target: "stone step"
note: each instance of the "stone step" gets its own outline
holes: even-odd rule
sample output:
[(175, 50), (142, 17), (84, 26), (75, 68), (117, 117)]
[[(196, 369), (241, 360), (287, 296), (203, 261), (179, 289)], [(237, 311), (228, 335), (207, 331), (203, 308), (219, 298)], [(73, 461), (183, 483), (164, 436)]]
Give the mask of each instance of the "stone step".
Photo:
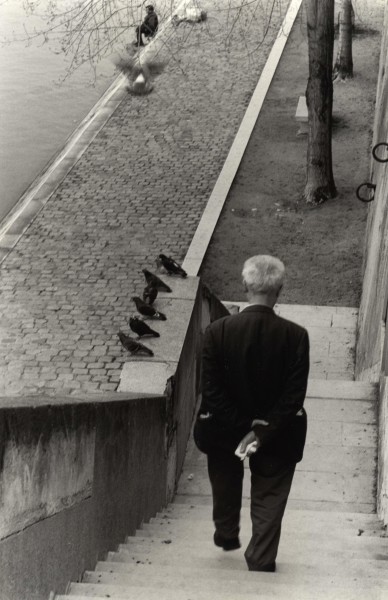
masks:
[[(90, 600), (90, 596), (83, 595), (71, 593), (71, 600)], [(54, 600), (69, 600), (69, 595), (56, 594)], [(107, 596), (101, 596), (93, 595), (94, 600), (106, 600)], [(116, 598), (120, 599), (120, 597), (116, 596)], [(121, 595), (121, 599), (124, 600), (124, 599)]]
[[(189, 543), (206, 541), (211, 539), (214, 532), (214, 527), (210, 520), (200, 527), (198, 521), (194, 521), (192, 528), (189, 523), (185, 528), (178, 529), (167, 525), (144, 525), (142, 529), (138, 529), (134, 536), (128, 536), (127, 541), (149, 538), (155, 541), (169, 539), (172, 543), (185, 540)], [(337, 546), (337, 541), (346, 540), (349, 546), (354, 545), (354, 539), (362, 538), (371, 542), (376, 539), (383, 542), (387, 543), (388, 539), (385, 531), (382, 529), (379, 536), (374, 530), (374, 535), (360, 535), (358, 530), (345, 530), (337, 528), (326, 528), (321, 526), (309, 531), (305, 529), (301, 531), (294, 527), (287, 527), (282, 525), (282, 540), (286, 543), (291, 543), (292, 539), (298, 540), (298, 543), (304, 544), (307, 541), (314, 539), (315, 543), (318, 538), (323, 537), (327, 543)], [(251, 524), (242, 522), (241, 525), (241, 537), (242, 541), (248, 543), (251, 532)]]
[[(117, 600), (189, 600), (187, 592), (175, 590), (163, 590), (161, 595), (157, 590), (150, 588), (139, 588), (134, 586), (116, 591), (115, 586), (100, 586), (96, 591), (94, 587), (90, 591), (90, 584), (86, 590), (84, 584), (77, 584), (81, 588), (78, 593), (78, 588), (74, 588), (68, 595), (56, 595), (55, 600), (83, 600), (90, 600), (91, 597), (95, 600), (106, 600), (111, 597)], [(225, 600), (225, 595), (205, 595), (201, 593), (196, 595), (196, 600)], [(235, 596), (235, 600), (252, 600), (257, 597), (257, 593), (255, 596), (250, 595), (241, 595), (239, 594)], [(102, 593), (103, 589), (110, 592), (102, 596), (96, 594)], [(260, 595), (260, 600), (268, 600), (269, 597)], [(269, 596), (271, 600), (273, 599), (273, 596)], [(114, 591), (112, 594), (112, 588)]]
[[(140, 586), (122, 586), (110, 584), (97, 584), (75, 583), (70, 585), (69, 596), (64, 598), (75, 597), (88, 598), (93, 597), (105, 599), (110, 598), (130, 600), (190, 600), (190, 596), (188, 596), (188, 590), (178, 590), (171, 587), (163, 589)], [(195, 600), (225, 600), (225, 594), (212, 592), (212, 593), (204, 591), (195, 593)], [(252, 600), (257, 597), (257, 592), (254, 594), (238, 594), (234, 595), (235, 600)], [(260, 596), (262, 600), (274, 599), (274, 592), (270, 595)], [(374, 600), (381, 600), (381, 596), (378, 596), (376, 591), (376, 595), (371, 597)]]
[(385, 539), (388, 539), (388, 534), (386, 530), (381, 527), (382, 528), (377, 528), (370, 530), (362, 530), (361, 536), (365, 537), (377, 537)]
[[(306, 522), (296, 521), (284, 518), (282, 524), (282, 533), (301, 535), (302, 538), (305, 535), (314, 536), (318, 534), (324, 534), (324, 536), (347, 537), (351, 538), (364, 536), (379, 537), (386, 537), (387, 533), (385, 528), (381, 524), (367, 529), (361, 526), (337, 524), (326, 521)], [(196, 537), (213, 534), (214, 528), (210, 513), (208, 518), (203, 520), (169, 520), (165, 519), (159, 520), (154, 519), (149, 523), (144, 523), (136, 533), (139, 537), (152, 536), (158, 537), (164, 536), (168, 533), (178, 537), (190, 534)], [(251, 520), (249, 515), (244, 515), (240, 521), (241, 530), (251, 532)]]
[(280, 303), (275, 306), (275, 312), (286, 319), (295, 319), (299, 317), (304, 319), (305, 326), (309, 325), (313, 326), (314, 322), (319, 325), (329, 327), (351, 328), (355, 329), (357, 325), (358, 309), (354, 307), (344, 307), (316, 305), (284, 304)]
[[(67, 595), (60, 594), (55, 595), (55, 596), (54, 600), (69, 600), (69, 596), (73, 600), (90, 600), (90, 596), (85, 595), (81, 595), (77, 593), (71, 593), (71, 595), (70, 596), (66, 594)], [(100, 596), (94, 595), (92, 596), (94, 600), (107, 600), (107, 596)], [(116, 595), (116, 599), (127, 600), (128, 597), (126, 598), (122, 596), (121, 597), (117, 596)]]
[[(85, 600), (92, 598), (95, 600), (106, 600), (111, 597), (117, 600), (190, 600), (186, 591), (172, 590), (162, 590), (162, 594), (153, 588), (141, 588), (133, 586), (124, 589), (116, 586), (99, 586), (97, 590), (93, 584), (74, 584), (74, 588), (69, 593), (69, 595), (56, 595), (55, 600)], [(225, 600), (225, 595), (213, 594), (212, 595), (200, 593), (196, 595), (195, 600)], [(254, 600), (258, 595), (241, 595), (239, 594), (234, 596), (235, 600)], [(268, 595), (264, 596), (260, 595), (260, 600), (264, 600), (273, 599), (273, 595), (269, 597)], [(376, 596), (371, 600), (380, 600), (381, 597)], [(97, 594), (105, 592), (109, 592), (102, 596)]]
[[(376, 448), (363, 446), (356, 447), (352, 446), (329, 446), (314, 444), (306, 444), (303, 459), (296, 467), (296, 471), (309, 471), (341, 473), (348, 476), (349, 478), (356, 477), (360, 474), (371, 474), (371, 470), (375, 470), (377, 461)], [(243, 465), (248, 469), (249, 463), (246, 459)]]
[[(351, 477), (355, 474), (363, 472), (370, 474), (372, 468), (377, 461), (376, 448), (369, 446), (345, 446), (317, 444), (311, 443), (305, 445), (303, 460), (297, 464), (297, 471), (311, 471), (316, 470), (322, 472), (340, 472), (346, 474)], [(207, 466), (207, 459), (205, 455), (198, 452), (191, 455), (185, 462), (185, 469), (187, 473), (196, 467), (200, 467), (206, 470)], [(249, 470), (249, 461), (244, 459), (244, 467)]]
[[(349, 523), (350, 525), (377, 526), (381, 523), (376, 513), (369, 514), (357, 512), (336, 512), (319, 510), (315, 511), (311, 509), (305, 510), (299, 510), (291, 509), (287, 506), (284, 518), (284, 521), (289, 520), (298, 524), (309, 523), (319, 521), (337, 526), (338, 524)], [(158, 518), (195, 519), (207, 519), (211, 518), (211, 509), (208, 505), (198, 504), (179, 503), (177, 499), (177, 501), (168, 505), (157, 514)], [(249, 510), (243, 508), (242, 513), (242, 517), (249, 518)]]
[(365, 447), (376, 448), (377, 438), (377, 428), (375, 423), (370, 424), (368, 423), (331, 422), (326, 425), (325, 421), (315, 420), (312, 415), (308, 421), (307, 435), (306, 440), (307, 445), (321, 445), (351, 447)]
[[(277, 576), (284, 575), (296, 577), (343, 577), (345, 573), (347, 577), (357, 578), (370, 573), (377, 578), (387, 579), (387, 555), (379, 553), (372, 556), (364, 552), (355, 554), (351, 556), (335, 552), (317, 553), (315, 548), (315, 555), (310, 551), (296, 553), (288, 550), (281, 545), (279, 551), (277, 559)], [(132, 550), (132, 552), (124, 544), (117, 552), (108, 552), (107, 561), (149, 565), (178, 568), (219, 569), (233, 570), (233, 575), (240, 571), (246, 573), (247, 569), (243, 554), (243, 549), (233, 552), (226, 553), (215, 547), (209, 553), (205, 547), (203, 553), (180, 552), (178, 556), (176, 552), (150, 553)]]
[(363, 381), (329, 380), (312, 379), (308, 380), (307, 397), (312, 398), (364, 401), (376, 401), (378, 388), (377, 383), (371, 383)]
[[(177, 590), (173, 588), (158, 588), (134, 586), (129, 587), (116, 585), (76, 583), (71, 585), (69, 592), (70, 596), (103, 597), (120, 598), (128, 600), (190, 600), (191, 595), (188, 590)], [(306, 591), (299, 587), (285, 585), (283, 590), (275, 589), (269, 593), (261, 594), (260, 585), (254, 593), (237, 592), (233, 594), (233, 600), (257, 600), (259, 592), (261, 600), (267, 600), (275, 598), (279, 600), (311, 600), (312, 590)], [(314, 591), (314, 600), (365, 600), (366, 589), (350, 589), (343, 587), (321, 591)], [(225, 593), (220, 593), (216, 591), (204, 591), (195, 591), (195, 600), (225, 600)], [(368, 600), (384, 600), (385, 590), (368, 589)]]
[(354, 381), (354, 366), (348, 366), (346, 369), (337, 363), (339, 362), (337, 360), (333, 366), (333, 358), (328, 365), (323, 363), (326, 361), (317, 361), (316, 365), (313, 362), (310, 366), (310, 377), (317, 379), (326, 380), (337, 380)]
[(334, 447), (338, 446), (348, 448), (361, 447), (376, 448), (377, 438), (377, 428), (375, 424), (340, 422), (331, 422), (327, 424), (322, 421), (310, 417), (308, 423), (306, 442), (307, 446), (312, 445), (322, 445)]
[[(386, 553), (388, 559), (388, 537), (367, 537), (354, 535), (353, 538), (335, 535), (335, 531), (330, 535), (325, 533), (325, 529), (319, 534), (304, 532), (298, 532), (286, 529), (282, 534), (281, 543), (285, 546), (292, 545), (293, 540), (298, 541), (298, 548), (305, 550), (311, 547), (316, 547), (319, 539), (319, 546), (322, 551), (329, 550), (335, 545), (335, 552), (340, 550), (349, 553), (357, 552)], [(213, 544), (212, 540), (213, 528), (209, 522), (209, 527), (204, 527), (203, 532), (198, 528), (199, 534), (189, 530), (179, 536), (174, 536), (172, 532), (166, 535), (160, 530), (153, 535), (154, 531), (138, 530), (139, 535), (127, 537), (125, 546), (147, 552), (158, 551), (168, 546), (166, 551), (170, 551), (171, 547), (183, 547), (186, 543), (192, 551), (198, 550), (202, 547), (208, 551), (213, 550)], [(241, 531), (241, 541), (248, 543), (252, 530), (248, 528)], [(333, 538), (335, 536), (335, 544)]]
[[(322, 511), (326, 512), (330, 511), (346, 513), (353, 512), (372, 514), (376, 512), (376, 503), (374, 499), (373, 502), (343, 502), (311, 500), (304, 500), (289, 498), (287, 505), (287, 509), (310, 511)], [(194, 494), (191, 495), (177, 494), (176, 498), (179, 503), (191, 505), (197, 504), (210, 505), (212, 504), (212, 500), (211, 496)], [(249, 498), (244, 497), (242, 503), (242, 507), (249, 507), (250, 503)]]
[[(346, 572), (331, 563), (327, 564), (327, 573), (319, 574), (303, 565), (282, 562), (278, 564), (278, 569), (276, 573), (276, 582), (281, 583), (288, 583), (291, 576), (294, 576), (293, 583), (304, 585), (321, 584), (316, 587), (323, 587), (323, 584), (329, 580), (331, 584), (342, 585), (345, 578), (358, 579), (362, 577), (369, 581), (369, 585), (373, 581), (383, 581), (385, 586), (388, 581), (388, 575), (384, 566), (368, 560), (365, 565), (360, 561), (354, 561), (347, 565)], [(256, 573), (248, 571), (244, 560), (240, 554), (239, 568), (234, 568), (231, 576), (230, 570), (222, 566), (222, 555), (217, 565), (212, 568), (200, 567), (194, 559), (191, 564), (179, 564), (179, 576), (203, 579), (213, 579), (217, 577), (222, 580), (232, 579), (239, 582), (243, 582), (255, 580), (259, 577), (261, 582), (273, 584), (273, 573)], [(176, 558), (172, 558), (176, 562), (162, 563), (157, 562), (147, 563), (139, 563), (124, 561), (99, 561), (96, 567), (96, 571), (112, 573), (124, 573), (131, 574), (136, 573), (148, 580), (156, 572), (163, 573), (164, 577), (173, 578), (177, 576)]]
[[(163, 588), (185, 590), (191, 594), (201, 591), (233, 594), (240, 593), (257, 593), (259, 585), (260, 592), (271, 595), (277, 592), (286, 591), (287, 586), (302, 588), (300, 582), (292, 581), (289, 575), (282, 582), (277, 576), (273, 576), (271, 580), (264, 581), (258, 573), (248, 576), (249, 571), (245, 571), (245, 580), (235, 578), (227, 570), (212, 572), (212, 576), (206, 577), (201, 576), (201, 569), (188, 569), (182, 574), (179, 569), (156, 568), (151, 565), (142, 569), (135, 570), (131, 573), (99, 571), (86, 571), (83, 578), (83, 583), (106, 585), (131, 586)], [(356, 589), (364, 588), (364, 591), (373, 588), (388, 591), (388, 581), (369, 576), (368, 578), (359, 578), (355, 581), (348, 578), (327, 581), (331, 587), (344, 587)], [(312, 588), (314, 581), (303, 581), (303, 588), (307, 585)]]
[(376, 423), (377, 419), (376, 410), (376, 403), (374, 399), (368, 400), (363, 400), (328, 398), (307, 397), (304, 404), (309, 418), (320, 421), (356, 423), (368, 423), (366, 424)]
[[(290, 494), (290, 499), (299, 500), (323, 501), (351, 503), (374, 503), (375, 473), (362, 472), (350, 478), (344, 473), (309, 471), (296, 471)], [(177, 494), (190, 496), (195, 495), (211, 496), (211, 488), (207, 474), (202, 468), (190, 466), (190, 469), (184, 468), (178, 485)], [(250, 477), (244, 477), (243, 488), (243, 497), (250, 498)]]
[[(353, 523), (342, 523), (322, 521), (313, 522), (305, 522), (290, 520), (285, 517), (282, 523), (282, 531), (297, 531), (302, 534), (306, 533), (311, 534), (319, 533), (325, 530), (325, 535), (329, 535), (332, 530), (342, 537), (352, 537), (356, 536), (388, 538), (388, 533), (386, 528), (382, 523), (378, 522), (371, 524)], [(180, 520), (173, 517), (168, 519), (160, 519), (157, 516), (148, 523), (144, 523), (139, 531), (147, 530), (147, 527), (154, 525), (161, 528), (172, 527), (175, 534), (180, 536), (180, 526), (175, 526), (174, 522), (180, 523)], [(206, 528), (209, 532), (211, 527), (214, 529), (210, 511), (208, 517), (191, 519), (186, 518), (187, 528), (196, 529)], [(242, 517), (240, 523), (242, 530), (251, 531), (251, 520), (248, 515)]]

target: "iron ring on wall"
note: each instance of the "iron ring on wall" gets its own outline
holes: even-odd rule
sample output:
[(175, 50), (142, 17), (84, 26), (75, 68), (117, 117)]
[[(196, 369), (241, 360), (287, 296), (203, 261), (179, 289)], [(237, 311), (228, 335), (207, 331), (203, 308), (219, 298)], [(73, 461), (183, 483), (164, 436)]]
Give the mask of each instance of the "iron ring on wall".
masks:
[(378, 149), (383, 146), (386, 148), (387, 154), (388, 152), (388, 143), (384, 142), (381, 142), (374, 146), (373, 150), (372, 151), (373, 158), (378, 162), (383, 163), (388, 162), (388, 156), (384, 159), (380, 158), (377, 154), (377, 149)]
[[(364, 183), (363, 183), (357, 188), (356, 192), (357, 198), (361, 201), (365, 203), (368, 203), (374, 200), (375, 194), (374, 192), (376, 188), (376, 185), (368, 182)], [(362, 188), (366, 187), (369, 190), (373, 190), (373, 194), (371, 197), (367, 198), (362, 197), (360, 193), (362, 189)]]

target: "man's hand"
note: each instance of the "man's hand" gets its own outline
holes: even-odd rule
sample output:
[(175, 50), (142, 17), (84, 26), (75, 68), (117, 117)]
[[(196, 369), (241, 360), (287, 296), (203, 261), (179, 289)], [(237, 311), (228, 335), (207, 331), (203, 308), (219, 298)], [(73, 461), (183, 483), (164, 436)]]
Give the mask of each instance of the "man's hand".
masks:
[[(240, 450), (242, 454), (244, 454), (248, 445), (256, 441), (258, 449), (260, 446), (260, 441), (259, 439), (254, 432), (255, 431), (250, 431), (241, 441), (239, 446), (239, 450)], [(253, 452), (248, 452), (247, 456), (248, 456)]]

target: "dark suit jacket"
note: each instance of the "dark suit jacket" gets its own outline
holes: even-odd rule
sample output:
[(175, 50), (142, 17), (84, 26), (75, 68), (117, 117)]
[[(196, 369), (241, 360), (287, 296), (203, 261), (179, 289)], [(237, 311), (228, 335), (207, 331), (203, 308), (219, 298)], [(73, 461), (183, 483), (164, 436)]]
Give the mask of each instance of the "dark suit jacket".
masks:
[(298, 462), (302, 457), (306, 434), (307, 419), (304, 409), (301, 416), (296, 416), (303, 406), (306, 392), (309, 367), (309, 341), (307, 331), (300, 326), (276, 315), (271, 308), (259, 305), (251, 305), (237, 315), (224, 317), (212, 323), (205, 332), (202, 358), (202, 400), (200, 414), (211, 413), (211, 420), (205, 424), (224, 440), (229, 439), (234, 447), (252, 427), (252, 420), (257, 419), (268, 421), (269, 426), (257, 425), (253, 427), (261, 442), (260, 453), (281, 458), (288, 462)]
[(151, 35), (157, 32), (158, 28), (158, 18), (155, 12), (154, 11), (147, 13), (147, 14), (144, 19), (142, 26), (145, 33)]

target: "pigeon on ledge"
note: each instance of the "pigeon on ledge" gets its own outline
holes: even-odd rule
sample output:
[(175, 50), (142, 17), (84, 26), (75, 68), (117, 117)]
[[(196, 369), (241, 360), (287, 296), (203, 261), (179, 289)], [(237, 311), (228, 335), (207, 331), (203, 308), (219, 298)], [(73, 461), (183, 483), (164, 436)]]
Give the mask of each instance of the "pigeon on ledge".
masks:
[(187, 275), (185, 270), (171, 257), (167, 257), (167, 256), (163, 254), (159, 254), (158, 261), (162, 265), (169, 275), (178, 275), (186, 279)]
[(157, 289), (151, 286), (152, 285), (148, 285), (144, 288), (143, 295), (143, 300), (149, 304), (153, 304), (156, 298), (158, 293)]
[(120, 331), (119, 330), (118, 336), (123, 347), (132, 354), (137, 354), (141, 353), (146, 354), (150, 356), (154, 356), (153, 351), (144, 345), (127, 335)]
[(159, 333), (153, 330), (142, 320), (137, 317), (130, 317), (129, 321), (129, 325), (132, 331), (140, 337), (147, 336), (160, 337)]
[(166, 316), (162, 313), (158, 311), (152, 306), (146, 303), (139, 297), (132, 297), (132, 301), (133, 300), (139, 313), (146, 317), (153, 318), (161, 320), (167, 320)]
[(158, 277), (157, 276), (146, 269), (142, 269), (142, 271), (145, 277), (148, 286), (150, 286), (160, 291), (168, 292), (172, 292), (172, 289), (166, 284)]

